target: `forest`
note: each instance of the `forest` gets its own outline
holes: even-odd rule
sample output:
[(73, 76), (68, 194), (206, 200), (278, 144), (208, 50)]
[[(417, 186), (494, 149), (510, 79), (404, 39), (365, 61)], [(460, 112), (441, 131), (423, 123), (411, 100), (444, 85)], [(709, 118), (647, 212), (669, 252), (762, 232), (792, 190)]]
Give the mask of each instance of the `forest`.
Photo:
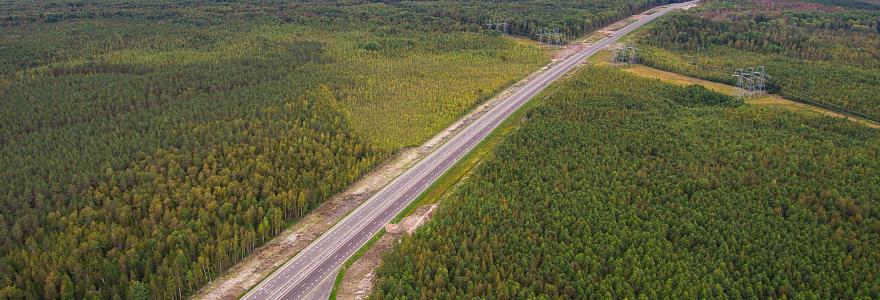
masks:
[[(557, 30), (569, 40), (574, 39), (627, 17), (656, 6), (684, 1), (678, 0), (594, 0), (588, 1), (566, 0), (497, 1), (480, 1), (476, 0), (456, 1), (426, 1), (419, 0), (395, 2), (399, 5), (413, 11), (425, 12), (435, 16), (454, 19), (473, 26), (480, 27), (492, 24), (491, 29), (538, 40), (539, 34), (547, 30)], [(508, 26), (496, 26), (500, 23)]]
[[(0, 250), (0, 298), (55, 299), (178, 299), (187, 297), (291, 224), (399, 150), (421, 143), (481, 102), (549, 62), (546, 52), (527, 40), (501, 36), (476, 23), (421, 6), (454, 7), (460, 2), (297, 1), (288, 3), (257, 1), (226, 2), (138, 0), (134, 1), (7, 1), (0, 3), (0, 125)], [(626, 0), (570, 8), (597, 22), (610, 22), (656, 1)], [(526, 12), (512, 9), (517, 3), (499, 2), (494, 4), (513, 18)], [(534, 15), (532, 22), (555, 22), (551, 15)], [(574, 5), (575, 1), (554, 1), (558, 4)]]
[(391, 6), (369, 3), (344, 7), (319, 3), (288, 7), (283, 5), (144, 1), (132, 3), (92, 2), (3, 2), (0, 47), (0, 171), (4, 179), (0, 184), (0, 299), (184, 298), (237, 262), (266, 241), (403, 147), (419, 144), (484, 99), (543, 65), (548, 59), (539, 48), (501, 36), (465, 31), (451, 19), (411, 16)]
[(677, 87), (605, 67), (588, 67), (534, 99), (542, 102), (526, 113), (524, 124), (500, 143), (480, 166), (443, 202), (433, 219), (385, 255), (371, 299), (678, 299), (711, 298), (758, 299), (789, 298), (801, 299), (876, 298), (880, 295), (880, 252), (880, 208), (877, 197), (880, 193), (880, 132), (846, 120), (768, 106), (743, 105), (744, 101), (695, 86)]
[(797, 1), (707, 0), (700, 7), (664, 18), (634, 38), (640, 44), (643, 64), (666, 70), (725, 83), (735, 83), (734, 70), (763, 65), (771, 77), (770, 90), (792, 99), (877, 121), (880, 120), (880, 103), (876, 96), (880, 91), (880, 19), (880, 6), (861, 1)]

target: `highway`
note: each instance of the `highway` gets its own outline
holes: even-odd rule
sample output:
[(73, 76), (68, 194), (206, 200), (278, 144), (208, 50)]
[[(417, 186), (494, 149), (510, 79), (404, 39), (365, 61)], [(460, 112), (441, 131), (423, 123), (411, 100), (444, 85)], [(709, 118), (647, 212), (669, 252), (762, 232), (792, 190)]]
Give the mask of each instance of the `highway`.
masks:
[(511, 114), (554, 81), (576, 67), (580, 62), (639, 27), (671, 11), (695, 2), (690, 2), (671, 5), (662, 10), (621, 28), (614, 33), (586, 47), (576, 54), (556, 64), (520, 88), (451, 138), (445, 143), (387, 185), (324, 234), (248, 292), (243, 298), (250, 300), (275, 299), (304, 299), (327, 294), (316, 290), (318, 286), (326, 287), (325, 280), (333, 280), (337, 269), (356, 251), (461, 158), (471, 150)]

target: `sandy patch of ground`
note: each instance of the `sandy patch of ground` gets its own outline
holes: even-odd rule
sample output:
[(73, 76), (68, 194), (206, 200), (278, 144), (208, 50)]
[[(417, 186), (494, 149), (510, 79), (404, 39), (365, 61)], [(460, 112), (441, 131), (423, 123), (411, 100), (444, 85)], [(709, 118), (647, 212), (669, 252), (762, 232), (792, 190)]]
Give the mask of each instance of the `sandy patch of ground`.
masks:
[(699, 3), (695, 3), (687, 5), (686, 5), (681, 8), (683, 10), (688, 10), (695, 7), (699, 6)]
[(346, 270), (342, 281), (337, 289), (337, 299), (352, 299), (356, 300), (365, 299), (369, 294), (375, 283), (375, 271), (378, 267), (384, 254), (392, 249), (395, 244), (404, 236), (413, 233), (415, 229), (422, 225), (430, 218), (437, 207), (437, 204), (432, 204), (419, 207), (411, 214), (402, 220), (397, 224), (389, 224), (385, 227), (386, 233), (378, 240), (357, 260)]
[(553, 52), (552, 59), (554, 62), (561, 61), (570, 56), (577, 53), (587, 45), (586, 43), (582, 43), (578, 42), (580, 43), (575, 43), (564, 46)]
[(624, 71), (635, 74), (639, 76), (658, 79), (662, 81), (679, 85), (692, 85), (697, 84), (712, 90), (729, 95), (736, 95), (736, 88), (733, 86), (700, 79), (661, 70), (641, 65), (630, 65), (623, 68)]

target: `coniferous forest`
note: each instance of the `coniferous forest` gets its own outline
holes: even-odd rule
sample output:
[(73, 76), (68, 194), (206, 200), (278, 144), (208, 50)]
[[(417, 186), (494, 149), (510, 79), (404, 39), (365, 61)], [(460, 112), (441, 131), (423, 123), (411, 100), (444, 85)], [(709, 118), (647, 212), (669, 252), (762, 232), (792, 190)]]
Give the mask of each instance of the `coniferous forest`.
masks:
[(699, 7), (663, 18), (635, 38), (641, 44), (642, 60), (645, 64), (670, 71), (720, 82), (734, 84), (738, 79), (732, 75), (734, 69), (764, 66), (771, 77), (769, 90), (792, 99), (873, 120), (880, 121), (880, 54), (880, 4), (869, 1), (801, 1), (707, 0)]
[[(417, 11), (423, 11), (435, 16), (440, 16), (479, 26), (493, 25), (492, 29), (506, 32), (514, 35), (538, 39), (537, 34), (547, 30), (557, 30), (570, 40), (594, 31), (628, 16), (636, 14), (655, 6), (684, 1), (678, 0), (638, 0), (634, 1), (594, 0), (589, 1), (567, 0), (498, 1), (464, 0), (466, 1), (401, 1), (398, 5)], [(498, 29), (499, 23), (508, 25)]]
[(880, 252), (880, 198), (880, 132), (849, 121), (773, 107), (744, 105), (740, 100), (695, 86), (677, 87), (607, 68), (588, 67), (544, 94), (539, 106), (527, 112), (524, 124), (499, 144), (490, 156), (442, 204), (430, 223), (405, 239), (384, 258), (373, 299), (539, 299), (776, 298), (825, 299), (877, 298), (880, 294)]
[[(546, 54), (533, 44), (484, 30), (479, 23), (420, 7), (428, 3), (353, 1), (239, 2), (139, 1), (8, 1), (0, 3), (0, 183), (0, 298), (84, 299), (103, 298), (183, 298), (217, 276), (296, 220), (400, 149), (421, 143), (481, 102), (548, 62)], [(601, 1), (571, 9), (596, 20), (589, 24), (608, 23), (655, 1)], [(496, 2), (495, 8), (519, 15), (512, 2)], [(550, 15), (535, 15), (529, 19), (542, 24), (560, 21)], [(430, 3), (447, 8), (483, 3)], [(578, 34), (593, 27), (571, 24)], [(555, 1), (567, 5), (575, 1)]]
[[(439, 25), (413, 23), (411, 30), (385, 25), (396, 11), (380, 4), (346, 8), (263, 6), (254, 4), (94, 3), (92, 8), (45, 4), (58, 14), (28, 15), (29, 9), (7, 11), (3, 33), (0, 128), (2, 202), (0, 206), (0, 298), (82, 299), (87, 298), (183, 298), (198, 289), (325, 200), (347, 186), (399, 148), (422, 141), (497, 90), (538, 68), (546, 59), (538, 49), (500, 37), (457, 30), (455, 23), (438, 19)], [(352, 9), (337, 17), (331, 11)], [(435, 33), (421, 32), (426, 28), (437, 28)], [(327, 18), (306, 17), (314, 12)]]

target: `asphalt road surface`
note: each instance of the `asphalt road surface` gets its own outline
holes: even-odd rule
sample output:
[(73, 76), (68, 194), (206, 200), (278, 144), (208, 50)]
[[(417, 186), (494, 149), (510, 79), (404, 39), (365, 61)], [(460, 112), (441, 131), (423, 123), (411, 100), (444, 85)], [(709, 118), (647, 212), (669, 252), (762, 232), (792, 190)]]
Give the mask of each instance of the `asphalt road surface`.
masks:
[(246, 294), (243, 299), (255, 300), (262, 299), (307, 299), (326, 296), (327, 282), (332, 281), (337, 269), (355, 252), (455, 163), (473, 148), (512, 113), (558, 78), (574, 68), (582, 61), (637, 28), (673, 10), (696, 1), (673, 5), (628, 25), (557, 64), (519, 89), (390, 183), (328, 231)]

